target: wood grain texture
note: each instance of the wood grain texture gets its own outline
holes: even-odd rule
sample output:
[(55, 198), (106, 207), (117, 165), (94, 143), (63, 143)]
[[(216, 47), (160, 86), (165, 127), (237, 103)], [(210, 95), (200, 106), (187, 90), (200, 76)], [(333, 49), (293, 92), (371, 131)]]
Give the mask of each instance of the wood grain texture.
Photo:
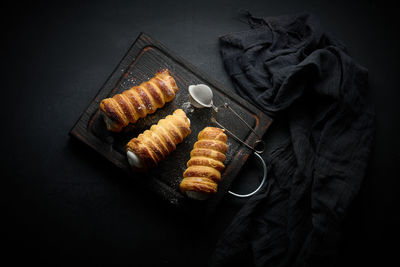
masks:
[[(118, 167), (127, 172), (127, 176), (138, 180), (173, 205), (189, 212), (195, 210), (196, 214), (211, 214), (221, 199), (227, 192), (230, 185), (251, 153), (247, 148), (228, 136), (229, 149), (225, 163), (226, 167), (216, 195), (209, 200), (202, 202), (195, 202), (185, 197), (179, 190), (179, 186), (186, 163), (190, 158), (190, 152), (197, 139), (197, 135), (205, 126), (214, 126), (210, 120), (212, 113), (212, 109), (197, 109), (190, 106), (188, 93), (187, 89), (189, 85), (202, 83), (210, 86), (214, 94), (214, 103), (219, 106), (226, 102), (252, 126), (258, 135), (262, 136), (271, 124), (272, 119), (234, 93), (209, 77), (181, 58), (173, 53), (162, 44), (152, 39), (148, 35), (141, 33), (117, 67), (99, 91), (70, 132), (72, 136), (80, 140), (91, 147)], [(129, 125), (120, 133), (108, 132), (99, 111), (99, 104), (102, 99), (112, 96), (150, 79), (159, 69), (167, 68), (176, 81), (179, 89), (174, 100), (147, 117), (139, 120), (133, 125)], [(171, 154), (156, 167), (146, 173), (138, 174), (131, 171), (125, 155), (125, 145), (132, 138), (141, 133), (162, 118), (172, 113), (177, 108), (183, 109), (191, 121), (191, 133), (184, 142), (178, 145), (176, 150)], [(218, 115), (218, 120), (248, 144), (252, 146), (258, 138), (247, 128), (231, 112), (222, 110)]]

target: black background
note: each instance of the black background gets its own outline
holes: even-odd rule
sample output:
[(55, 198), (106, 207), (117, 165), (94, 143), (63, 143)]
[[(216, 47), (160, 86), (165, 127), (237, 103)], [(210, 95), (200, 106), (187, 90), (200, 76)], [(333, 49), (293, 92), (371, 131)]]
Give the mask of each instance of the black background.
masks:
[[(227, 196), (222, 203), (217, 215), (205, 225), (192, 220), (169, 206), (137, 183), (138, 177), (129, 177), (89, 148), (68, 136), (69, 131), (142, 30), (163, 43), (174, 52), (228, 87), (233, 88), (221, 62), (218, 46), (218, 37), (225, 34), (249, 29), (239, 18), (240, 10), (246, 9), (259, 16), (271, 16), (308, 12), (317, 16), (325, 29), (343, 42), (357, 62), (369, 69), (372, 101), (375, 105), (377, 117), (375, 142), (367, 176), (359, 194), (351, 206), (343, 228), (345, 234), (340, 251), (342, 266), (388, 262), (396, 257), (399, 247), (398, 243), (400, 218), (398, 169), (400, 165), (399, 62), (399, 9), (382, 1), (225, 1), (101, 1), (96, 2), (70, 1), (19, 3), (2, 7), (1, 106), (1, 121), (2, 219), (3, 223), (1, 239), (5, 246), (2, 253), (14, 263), (21, 261), (52, 263), (88, 263), (103, 264), (112, 263), (162, 265), (174, 266), (184, 264), (203, 266), (207, 263), (218, 236), (244, 201)], [(234, 185), (236, 189), (245, 191), (256, 183), (253, 162), (248, 162)], [(280, 124), (276, 121), (266, 136), (267, 145), (273, 146), (280, 136)]]

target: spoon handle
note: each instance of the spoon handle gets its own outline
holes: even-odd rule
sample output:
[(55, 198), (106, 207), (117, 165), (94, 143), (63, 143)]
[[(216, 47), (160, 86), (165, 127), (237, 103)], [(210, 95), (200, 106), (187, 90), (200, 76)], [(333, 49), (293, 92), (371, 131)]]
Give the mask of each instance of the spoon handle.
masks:
[(236, 115), (250, 130), (260, 139), (261, 139), (261, 138), (249, 124), (234, 110), (230, 107), (228, 103), (224, 103), (224, 107), (228, 108), (228, 109)]

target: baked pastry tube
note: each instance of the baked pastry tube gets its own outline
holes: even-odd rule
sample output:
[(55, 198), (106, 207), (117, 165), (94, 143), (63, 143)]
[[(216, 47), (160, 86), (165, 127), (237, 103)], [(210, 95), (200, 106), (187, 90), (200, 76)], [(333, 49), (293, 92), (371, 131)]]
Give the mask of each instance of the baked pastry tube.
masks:
[(183, 174), (183, 179), (180, 184), (180, 190), (191, 198), (202, 200), (207, 198), (211, 195), (216, 193), (218, 185), (221, 179), (221, 173), (225, 167), (224, 163), (226, 158), (226, 153), (228, 149), (227, 140), (227, 136), (222, 129), (214, 127), (205, 127), (198, 135), (198, 139), (191, 152), (191, 157), (187, 164), (187, 168)]
[(137, 137), (130, 140), (126, 146), (128, 162), (135, 170), (145, 170), (155, 166), (169, 154), (176, 149), (176, 145), (182, 142), (186, 136), (187, 136), (191, 133), (190, 126), (190, 121), (186, 116), (185, 112), (181, 109), (177, 109), (173, 113), (158, 121), (158, 123), (151, 126), (150, 129), (145, 131)]
[(117, 94), (111, 98), (103, 99), (100, 104), (100, 109), (108, 130), (115, 132), (119, 132), (130, 123), (135, 123), (139, 118), (143, 118), (155, 112), (157, 108), (164, 107), (165, 103), (170, 101), (174, 98), (178, 88), (174, 79), (166, 68), (165, 70), (158, 71), (155, 76), (148, 81), (142, 83), (138, 86), (135, 86), (128, 90), (126, 90), (121, 94)]

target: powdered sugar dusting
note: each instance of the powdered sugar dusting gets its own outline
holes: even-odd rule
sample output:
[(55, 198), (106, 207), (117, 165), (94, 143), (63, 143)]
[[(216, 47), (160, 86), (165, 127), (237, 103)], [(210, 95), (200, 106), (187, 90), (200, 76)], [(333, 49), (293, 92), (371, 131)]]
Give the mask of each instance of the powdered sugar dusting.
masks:
[(193, 106), (191, 106), (190, 102), (185, 102), (181, 104), (182, 111), (183, 109), (185, 113), (192, 113), (194, 110)]

